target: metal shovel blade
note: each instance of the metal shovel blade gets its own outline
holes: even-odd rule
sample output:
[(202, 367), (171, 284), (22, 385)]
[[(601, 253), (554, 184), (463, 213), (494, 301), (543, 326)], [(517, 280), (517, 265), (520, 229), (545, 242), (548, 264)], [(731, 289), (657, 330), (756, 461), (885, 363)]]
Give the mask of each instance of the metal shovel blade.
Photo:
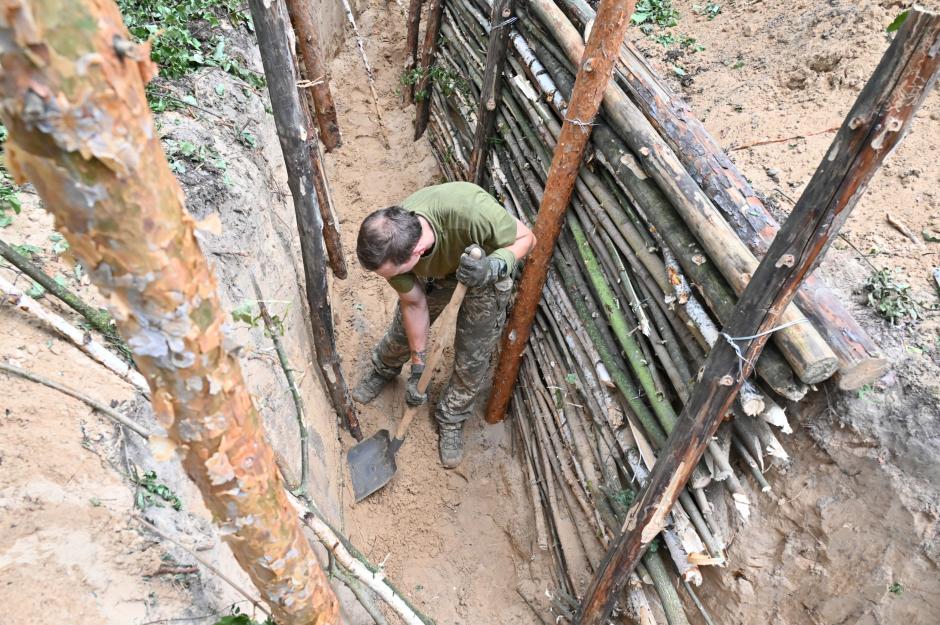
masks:
[(348, 453), (348, 459), (355, 499), (357, 503), (380, 489), (389, 482), (397, 470), (395, 455), (398, 446), (392, 447), (389, 430), (383, 429), (351, 448)]

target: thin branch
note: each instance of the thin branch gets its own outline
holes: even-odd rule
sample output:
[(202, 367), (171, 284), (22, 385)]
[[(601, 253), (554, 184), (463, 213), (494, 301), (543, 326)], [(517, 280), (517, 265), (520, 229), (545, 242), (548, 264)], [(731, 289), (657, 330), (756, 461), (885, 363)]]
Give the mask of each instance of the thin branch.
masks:
[(175, 539), (166, 534), (151, 523), (145, 519), (139, 516), (134, 516), (135, 519), (155, 534), (165, 540), (169, 541), (185, 551), (199, 563), (226, 583), (253, 604), (256, 608), (269, 617), (271, 617), (271, 613), (259, 600), (254, 598), (245, 590), (214, 566), (201, 557), (193, 550), (187, 547)]
[(0, 370), (12, 375), (15, 375), (56, 390), (81, 401), (121, 425), (125, 426), (146, 439), (150, 437), (151, 433), (141, 426), (127, 417), (81, 392), (42, 376), (0, 361)]

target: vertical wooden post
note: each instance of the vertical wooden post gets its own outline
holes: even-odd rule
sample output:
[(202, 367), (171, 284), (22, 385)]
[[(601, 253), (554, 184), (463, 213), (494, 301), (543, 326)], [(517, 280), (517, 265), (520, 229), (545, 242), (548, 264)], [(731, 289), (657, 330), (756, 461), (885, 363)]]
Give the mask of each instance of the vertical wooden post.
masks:
[(416, 103), (415, 126), (414, 140), (419, 139), (424, 133), (429, 122), (430, 114), (431, 91), (433, 84), (430, 73), (432, 68), (443, 14), (443, 0), (431, 0), (428, 12), (428, 21), (425, 32), (420, 67), (422, 71), (420, 79), (417, 84), (414, 96)]
[(650, 543), (662, 529), (668, 513), (706, 447), (777, 324), (778, 319), (806, 276), (812, 273), (885, 157), (899, 144), (917, 109), (932, 87), (940, 67), (940, 16), (913, 7), (899, 33), (857, 100), (834, 141), (787, 221), (781, 228), (738, 303), (723, 336), (710, 353), (703, 374), (654, 467), (651, 478), (627, 516), (623, 531), (606, 555), (587, 592), (573, 625), (600, 625), (606, 622), (626, 581)]
[(525, 265), (517, 297), (503, 336), (491, 394), (486, 411), (486, 422), (495, 424), (503, 419), (517, 378), (522, 354), (529, 336), (554, 248), (580, 167), (586, 145), (591, 133), (591, 128), (609, 82), (617, 56), (634, 8), (633, 0), (602, 0), (579, 67), (566, 116), (556, 147), (533, 231), (538, 242)]
[(306, 88), (309, 100), (313, 102), (313, 108), (320, 132), (320, 138), (327, 152), (331, 152), (342, 145), (342, 139), (337, 119), (337, 114), (330, 87), (330, 76), (328, 66), (323, 57), (316, 23), (314, 19), (312, 2), (308, 0), (287, 0), (287, 6), (291, 22), (295, 32), (305, 72), (303, 78), (311, 82), (310, 86)]
[(481, 185), (484, 177), (489, 141), (494, 129), (500, 97), (501, 82), (507, 51), (508, 35), (511, 25), (509, 21), (514, 9), (514, 0), (494, 0), (492, 10), (486, 61), (482, 83), (481, 96), (477, 111), (477, 123), (467, 177), (469, 181)]
[(151, 441), (180, 454), (184, 469), (193, 480), (236, 557), (281, 625), (339, 624), (338, 603), (291, 506), (243, 378), (237, 355), (229, 350), (222, 331), (228, 316), (218, 296), (216, 280), (196, 241), (193, 218), (183, 209), (183, 194), (168, 165), (153, 124), (143, 86), (156, 74), (148, 44), (133, 44), (115, 3), (102, 0), (0, 0), (0, 27), (6, 36), (0, 55), (0, 115), (10, 134), (6, 145), (8, 168), (19, 182), (31, 181), (78, 259), (88, 268), (91, 280), (108, 299), (111, 312), (151, 390), (154, 410), (169, 438)]
[(410, 0), (407, 19), (408, 28), (407, 32), (406, 49), (408, 55), (408, 59), (406, 64), (404, 78), (409, 79), (404, 92), (404, 98), (405, 104), (410, 104), (414, 102), (415, 84), (410, 80), (413, 70), (417, 67), (418, 59), (418, 45), (421, 10), (424, 0)]
[(322, 236), (322, 222), (316, 195), (310, 142), (316, 138), (308, 135), (293, 69), (293, 56), (287, 38), (289, 22), (284, 0), (248, 0), (263, 62), (275, 121), (293, 199), (299, 234), (305, 276), (306, 292), (318, 362), (335, 409), (357, 440), (361, 438), (356, 409), (350, 397), (335, 344), (334, 330), (326, 276), (326, 261)]

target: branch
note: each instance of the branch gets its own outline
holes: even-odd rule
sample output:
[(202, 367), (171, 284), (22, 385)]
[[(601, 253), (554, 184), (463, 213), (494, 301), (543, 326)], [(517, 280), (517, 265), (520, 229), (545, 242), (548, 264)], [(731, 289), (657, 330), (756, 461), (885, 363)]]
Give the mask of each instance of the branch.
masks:
[(52, 327), (91, 357), (145, 394), (149, 396), (150, 390), (146, 381), (140, 373), (120, 359), (86, 334), (58, 315), (47, 310), (17, 287), (0, 276), (0, 292), (9, 295), (14, 305), (26, 312), (31, 314)]

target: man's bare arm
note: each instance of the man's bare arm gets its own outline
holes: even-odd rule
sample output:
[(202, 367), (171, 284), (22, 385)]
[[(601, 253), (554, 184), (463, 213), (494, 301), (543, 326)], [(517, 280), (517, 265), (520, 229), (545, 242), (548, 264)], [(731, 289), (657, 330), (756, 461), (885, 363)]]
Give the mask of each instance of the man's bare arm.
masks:
[(525, 256), (529, 254), (534, 247), (536, 242), (536, 238), (530, 229), (518, 219), (515, 219), (517, 227), (515, 242), (506, 247), (514, 256), (517, 261), (522, 260)]
[(403, 325), (411, 352), (411, 363), (424, 365), (430, 321), (426, 295), (417, 280), (411, 290), (406, 293), (399, 293), (399, 302)]

